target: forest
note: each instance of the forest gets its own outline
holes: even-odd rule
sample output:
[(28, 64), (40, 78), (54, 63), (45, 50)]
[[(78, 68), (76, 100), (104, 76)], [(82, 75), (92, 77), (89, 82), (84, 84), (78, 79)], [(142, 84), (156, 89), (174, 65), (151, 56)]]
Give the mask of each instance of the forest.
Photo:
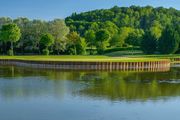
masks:
[(155, 8), (150, 6), (142, 7), (137, 6), (123, 7), (114, 6), (113, 8), (109, 9), (103, 9), (80, 13), (74, 13), (70, 16), (64, 19), (55, 19), (51, 21), (36, 20), (38, 19), (31, 20), (27, 18), (22, 18), (13, 19), (6, 17), (0, 17), (0, 54), (5, 55), (30, 55), (28, 54), (34, 55), (39, 54), (50, 55), (92, 55), (96, 54), (100, 55), (109, 52), (120, 51), (132, 49), (137, 49), (143, 51), (144, 54), (176, 54), (180, 53), (180, 11), (173, 8), (167, 8), (159, 7)]

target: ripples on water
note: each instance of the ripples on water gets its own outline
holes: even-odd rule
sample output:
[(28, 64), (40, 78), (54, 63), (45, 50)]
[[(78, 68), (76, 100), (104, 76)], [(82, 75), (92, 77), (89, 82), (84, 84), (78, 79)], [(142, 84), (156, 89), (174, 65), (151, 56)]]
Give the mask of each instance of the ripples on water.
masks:
[(0, 120), (73, 120), (138, 120), (157, 120), (167, 120), (171, 119), (175, 120), (179, 120), (180, 102), (180, 68), (178, 64), (169, 71), (165, 72), (133, 72), (111, 71), (112, 72), (104, 71), (69, 71), (37, 69), (19, 67), (9, 66), (0, 66)]

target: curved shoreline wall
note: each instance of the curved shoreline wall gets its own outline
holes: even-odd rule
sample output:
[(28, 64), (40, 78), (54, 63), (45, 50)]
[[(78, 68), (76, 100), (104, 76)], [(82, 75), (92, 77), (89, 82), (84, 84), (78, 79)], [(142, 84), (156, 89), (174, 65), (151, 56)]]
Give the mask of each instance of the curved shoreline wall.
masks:
[(103, 62), (99, 61), (95, 62), (90, 62), (80, 61), (82, 62), (74, 61), (75, 62), (71, 61), (34, 61), (18, 60), (2, 59), (4, 60), (0, 60), (0, 65), (10, 65), (27, 67), (40, 68), (49, 68), (67, 70), (112, 70), (137, 71), (166, 71), (170, 70), (170, 61), (168, 60), (153, 61), (141, 62)]
[(176, 63), (180, 63), (180, 58), (172, 58), (171, 61)]

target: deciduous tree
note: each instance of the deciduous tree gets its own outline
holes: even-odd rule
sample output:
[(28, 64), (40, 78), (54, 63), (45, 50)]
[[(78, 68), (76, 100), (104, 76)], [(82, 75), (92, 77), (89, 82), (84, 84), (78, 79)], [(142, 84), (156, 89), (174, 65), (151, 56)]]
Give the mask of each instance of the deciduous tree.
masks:
[(9, 55), (14, 55), (14, 48), (13, 50), (14, 46), (13, 43), (17, 42), (20, 38), (21, 37), (21, 33), (19, 27), (15, 24), (5, 24), (7, 25), (3, 25), (1, 29), (0, 35), (2, 40), (4, 40), (4, 42), (10, 42), (11, 44), (10, 50), (9, 51)]

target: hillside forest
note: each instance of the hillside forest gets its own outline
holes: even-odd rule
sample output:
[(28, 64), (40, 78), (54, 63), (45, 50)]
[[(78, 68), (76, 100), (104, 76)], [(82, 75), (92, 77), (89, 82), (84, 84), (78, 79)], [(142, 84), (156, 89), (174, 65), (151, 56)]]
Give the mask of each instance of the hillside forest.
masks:
[(27, 55), (32, 54), (36, 55), (40, 54), (49, 55), (96, 55), (94, 54), (100, 55), (105, 54), (110, 52), (130, 50), (137, 50), (141, 51), (145, 54), (176, 54), (180, 53), (180, 11), (173, 8), (166, 8), (160, 7), (154, 8), (150, 6), (142, 7), (137, 6), (123, 7), (114, 6), (113, 8), (109, 9), (103, 9), (80, 13), (74, 13), (70, 16), (63, 19), (55, 19), (50, 21), (36, 20), (38, 19), (31, 20), (27, 18), (20, 17), (20, 18), (13, 19), (6, 17), (0, 17), (0, 54), (5, 55)]

